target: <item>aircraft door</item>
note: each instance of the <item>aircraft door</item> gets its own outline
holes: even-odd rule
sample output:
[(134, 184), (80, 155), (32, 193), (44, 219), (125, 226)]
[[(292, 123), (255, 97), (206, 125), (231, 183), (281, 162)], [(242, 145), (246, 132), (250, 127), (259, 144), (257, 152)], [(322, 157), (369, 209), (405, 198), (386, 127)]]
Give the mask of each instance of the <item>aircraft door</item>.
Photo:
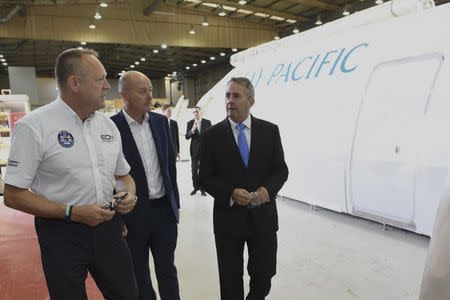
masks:
[(415, 171), (421, 140), (418, 133), (427, 109), (433, 85), (443, 58), (440, 54), (430, 54), (417, 57), (408, 58), (381, 63), (375, 67), (368, 83), (364, 97), (362, 101), (354, 136), (350, 161), (348, 186), (349, 196), (347, 200), (350, 213), (400, 227), (414, 230), (415, 200)]

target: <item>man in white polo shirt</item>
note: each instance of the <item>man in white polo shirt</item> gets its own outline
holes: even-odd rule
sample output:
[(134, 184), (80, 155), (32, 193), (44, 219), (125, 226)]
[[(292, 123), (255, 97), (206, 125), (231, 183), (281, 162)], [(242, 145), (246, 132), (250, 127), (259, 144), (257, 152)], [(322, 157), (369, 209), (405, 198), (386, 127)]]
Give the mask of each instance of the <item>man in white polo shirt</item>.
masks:
[[(89, 50), (70, 49), (61, 53), (56, 60), (55, 69), (60, 95), (55, 101), (30, 113), (20, 120), (13, 131), (12, 142), (5, 179), (5, 205), (35, 215), (35, 224), (39, 242), (43, 267), (51, 299), (86, 299), (85, 282), (88, 270), (106, 299), (137, 299), (138, 292), (129, 250), (122, 234), (123, 222), (115, 213), (126, 214), (132, 210), (136, 202), (134, 181), (128, 174), (130, 168), (123, 155), (120, 134), (113, 122), (96, 110), (104, 107), (105, 94), (110, 88), (106, 78), (106, 72), (95, 51)], [(121, 200), (113, 200), (114, 188)]]

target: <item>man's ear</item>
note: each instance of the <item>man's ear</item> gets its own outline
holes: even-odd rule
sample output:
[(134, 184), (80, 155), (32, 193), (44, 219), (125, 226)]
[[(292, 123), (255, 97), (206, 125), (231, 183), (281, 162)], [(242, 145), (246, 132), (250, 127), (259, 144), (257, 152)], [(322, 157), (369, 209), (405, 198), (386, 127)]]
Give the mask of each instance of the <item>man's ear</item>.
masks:
[(79, 91), (80, 87), (80, 83), (78, 79), (75, 75), (72, 75), (68, 77), (67, 82), (68, 87), (75, 93), (77, 93)]
[(123, 89), (120, 93), (121, 96), (124, 102), (124, 103), (128, 103), (128, 95)]

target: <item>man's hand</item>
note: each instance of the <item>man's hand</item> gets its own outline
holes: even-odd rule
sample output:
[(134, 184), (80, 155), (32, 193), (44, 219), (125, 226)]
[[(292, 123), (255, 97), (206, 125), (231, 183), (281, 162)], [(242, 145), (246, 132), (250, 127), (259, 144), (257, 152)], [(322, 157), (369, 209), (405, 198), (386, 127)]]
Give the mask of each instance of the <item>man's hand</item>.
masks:
[(259, 187), (255, 193), (253, 193), (253, 197), (252, 204), (256, 206), (259, 206), (265, 203), (270, 201), (270, 199), (267, 191), (265, 187)]
[(232, 198), (238, 205), (243, 206), (247, 206), (252, 200), (252, 194), (247, 191), (247, 190), (239, 188), (235, 188), (232, 194)]
[(198, 126), (198, 123), (196, 119), (193, 124), (192, 130), (191, 128), (192, 133), (194, 133)]
[(94, 227), (103, 222), (111, 220), (113, 217), (115, 212), (104, 208), (104, 204), (96, 204), (92, 205), (73, 206), (72, 211), (71, 220), (75, 222), (82, 223), (92, 227)]
[[(116, 200), (119, 201), (115, 209), (118, 213), (123, 214), (128, 214), (134, 208), (137, 201), (136, 202), (137, 199), (135, 195), (131, 193), (127, 193), (127, 195), (124, 199), (120, 200)], [(125, 193), (126, 192), (120, 192), (115, 195), (120, 199)]]

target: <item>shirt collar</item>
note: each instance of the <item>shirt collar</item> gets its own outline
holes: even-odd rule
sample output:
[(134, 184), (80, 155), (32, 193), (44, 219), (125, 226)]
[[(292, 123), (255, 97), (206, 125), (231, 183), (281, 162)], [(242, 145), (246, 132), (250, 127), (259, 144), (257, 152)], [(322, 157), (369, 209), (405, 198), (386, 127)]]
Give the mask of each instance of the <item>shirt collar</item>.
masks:
[[(56, 101), (58, 105), (59, 105), (78, 122), (83, 122), (77, 114), (69, 105), (66, 104), (59, 94), (58, 96), (55, 101)], [(96, 112), (95, 111), (91, 113), (90, 113), (87, 119), (85, 120), (89, 120), (93, 118)]]
[[(122, 109), (122, 111), (126, 120), (129, 126), (130, 125), (134, 123), (138, 124), (136, 125), (141, 125), (128, 114), (125, 109)], [(146, 113), (144, 117), (144, 122), (148, 122), (149, 118), (149, 115)]]
[[(249, 114), (247, 118), (242, 122), (247, 128), (251, 130), (251, 115)], [(236, 128), (236, 124), (237, 125), (239, 124), (230, 119), (232, 118), (228, 118), (228, 119), (230, 123), (233, 128)]]

